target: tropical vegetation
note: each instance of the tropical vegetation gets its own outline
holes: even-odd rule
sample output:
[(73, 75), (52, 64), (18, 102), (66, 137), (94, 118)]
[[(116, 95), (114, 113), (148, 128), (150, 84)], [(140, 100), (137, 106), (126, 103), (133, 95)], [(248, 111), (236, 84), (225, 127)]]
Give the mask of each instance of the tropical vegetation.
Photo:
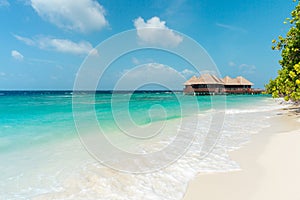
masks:
[(282, 68), (278, 71), (278, 75), (275, 79), (271, 79), (269, 83), (266, 86), (266, 92), (270, 94), (274, 97), (283, 97), (287, 102), (288, 100), (295, 101), (300, 101), (300, 0), (293, 0), (294, 2), (298, 2), (295, 8), (291, 13), (291, 18), (287, 18), (284, 23), (290, 25), (290, 28), (285, 37), (279, 36), (277, 40), (274, 39), (272, 42), (273, 44), (272, 49), (281, 51), (281, 56), (282, 58), (279, 62)]

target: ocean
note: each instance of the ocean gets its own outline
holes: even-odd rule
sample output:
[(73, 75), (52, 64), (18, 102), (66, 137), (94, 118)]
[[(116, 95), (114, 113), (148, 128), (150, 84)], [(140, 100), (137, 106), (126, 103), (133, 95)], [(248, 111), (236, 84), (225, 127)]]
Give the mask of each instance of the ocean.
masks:
[(99, 92), (95, 94), (88, 92), (54, 91), (1, 91), (0, 99), (0, 199), (138, 199), (178, 199), (182, 199), (189, 181), (198, 173), (211, 173), (241, 170), (239, 164), (228, 157), (228, 152), (238, 149), (250, 141), (250, 136), (269, 126), (267, 119), (276, 115), (279, 109), (284, 107), (269, 96), (263, 95), (196, 96), (188, 96), (178, 92), (141, 91), (133, 93), (127, 92)]

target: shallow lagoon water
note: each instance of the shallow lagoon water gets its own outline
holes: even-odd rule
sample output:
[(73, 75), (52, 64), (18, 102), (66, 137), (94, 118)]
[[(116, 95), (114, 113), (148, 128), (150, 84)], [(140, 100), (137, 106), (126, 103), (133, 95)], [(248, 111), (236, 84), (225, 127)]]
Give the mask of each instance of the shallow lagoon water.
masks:
[[(99, 93), (94, 96), (90, 94), (82, 94), (80, 98), (82, 104), (78, 104), (77, 111), (84, 121), (80, 122), (85, 126), (85, 132), (80, 134), (88, 134), (91, 138), (96, 131), (92, 122), (87, 119), (93, 111), (104, 133), (111, 136), (117, 144), (132, 152), (147, 153), (160, 150), (170, 144), (174, 138), (174, 130), (181, 129), (188, 132), (195, 131), (192, 143), (184, 154), (170, 165), (152, 173), (139, 174), (125, 173), (114, 170), (101, 164), (90, 155), (80, 141), (74, 121), (72, 106), (72, 94), (68, 92), (22, 92), (16, 93), (4, 92), (0, 99), (0, 155), (1, 161), (0, 170), (5, 173), (0, 173), (0, 199), (145, 199), (182, 199), (189, 181), (198, 173), (208, 173), (226, 171), (240, 170), (239, 164), (228, 158), (228, 151), (238, 149), (250, 140), (251, 135), (268, 126), (266, 119), (275, 115), (278, 109), (283, 107), (268, 96), (253, 95), (226, 96), (225, 103), (225, 115), (220, 137), (211, 152), (205, 157), (201, 157), (201, 147), (209, 129), (212, 118), (212, 113), (224, 108), (224, 97), (219, 97), (201, 96), (185, 96), (180, 93), (160, 92), (150, 92), (130, 94), (126, 93), (122, 94)], [(152, 124), (158, 124), (162, 122), (167, 124), (163, 135), (136, 145), (130, 141), (118, 140), (118, 134), (122, 134), (123, 129), (133, 130), (140, 127), (146, 127)], [(94, 111), (84, 109), (86, 104), (92, 104)], [(125, 158), (118, 162), (127, 162)], [(197, 127), (196, 131), (190, 128)]]

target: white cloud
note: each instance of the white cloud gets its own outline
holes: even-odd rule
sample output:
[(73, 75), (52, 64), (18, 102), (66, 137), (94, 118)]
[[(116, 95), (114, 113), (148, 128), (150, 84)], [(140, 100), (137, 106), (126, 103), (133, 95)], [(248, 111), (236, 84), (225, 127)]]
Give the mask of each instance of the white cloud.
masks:
[(150, 58), (142, 58), (132, 57), (131, 61), (134, 65), (138, 65), (150, 63), (155, 63), (156, 61), (154, 59)]
[(9, 6), (10, 6), (10, 3), (6, 0), (0, 0), (0, 7)]
[(256, 66), (254, 65), (242, 64), (238, 66), (240, 73), (245, 74), (251, 74), (255, 73), (256, 69)]
[(233, 67), (237, 65), (232, 61), (231, 61), (227, 64), (231, 67)]
[(6, 76), (6, 73), (2, 72), (0, 72), (0, 76)]
[(35, 42), (31, 39), (23, 37), (18, 35), (14, 35), (14, 37), (20, 41), (21, 41), (28, 45), (33, 46), (35, 45)]
[(191, 78), (189, 77), (196, 75), (194, 76), (199, 76), (199, 73), (197, 73), (193, 71), (188, 69), (185, 69), (179, 73), (186, 78)]
[(38, 41), (38, 43), (39, 47), (43, 49), (48, 49), (53, 50), (64, 53), (83, 54), (88, 54), (91, 50), (92, 52), (93, 48), (91, 44), (89, 42), (83, 41), (76, 43), (72, 41), (65, 39), (59, 39), (47, 38), (43, 38)]
[(172, 1), (170, 4), (169, 2), (169, 7), (166, 9), (165, 14), (168, 16), (172, 16), (177, 14), (178, 12), (183, 6), (186, 2), (186, 0), (176, 0)]
[(140, 64), (140, 61), (135, 57), (132, 58), (132, 63), (136, 65)]
[(60, 39), (48, 37), (41, 36), (34, 39), (27, 38), (16, 35), (15, 34), (16, 39), (17, 39), (23, 42), (28, 45), (32, 46), (36, 46), (42, 49), (52, 50), (63, 53), (68, 53), (80, 55), (83, 54), (88, 54), (90, 53), (94, 55), (98, 54), (97, 50), (93, 48), (91, 44), (90, 43), (86, 41), (82, 41), (78, 42), (77, 43), (67, 39)]
[(166, 47), (174, 47), (178, 45), (178, 44), (182, 42), (183, 38), (175, 33), (165, 25), (166, 23), (165, 21), (161, 21), (159, 17), (153, 17), (145, 22), (143, 18), (140, 17), (134, 20), (134, 25), (137, 30), (137, 34), (141, 42), (152, 45), (158, 45)]
[(24, 59), (24, 56), (19, 52), (15, 50), (12, 50), (11, 52), (11, 56), (15, 59), (21, 61)]
[(108, 23), (105, 17), (105, 10), (97, 1), (93, 0), (31, 0), (31, 4), (32, 8), (36, 11), (39, 16), (61, 28), (69, 30), (73, 30), (81, 32), (88, 32), (98, 30), (108, 25)]
[(234, 31), (246, 33), (248, 31), (242, 28), (231, 25), (219, 23), (216, 23), (217, 26), (231, 31)]
[(174, 69), (168, 66), (162, 64), (156, 63), (150, 63), (142, 65), (137, 67), (130, 70), (124, 70), (119, 80), (119, 81), (114, 89), (119, 90), (131, 90), (140, 89), (141, 87), (145, 87), (149, 86), (155, 88), (175, 90), (182, 89), (183, 85), (181, 85), (185, 82), (185, 78), (178, 72)]

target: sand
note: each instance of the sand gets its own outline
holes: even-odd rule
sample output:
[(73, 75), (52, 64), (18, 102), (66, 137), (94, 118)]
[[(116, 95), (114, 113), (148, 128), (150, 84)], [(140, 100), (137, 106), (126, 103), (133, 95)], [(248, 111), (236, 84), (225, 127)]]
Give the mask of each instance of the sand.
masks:
[(300, 200), (300, 123), (298, 113), (285, 113), (270, 119), (271, 127), (262, 130), (259, 134), (253, 135), (250, 143), (238, 150), (230, 152), (230, 157), (241, 165), (241, 170), (233, 172), (212, 174), (200, 174), (193, 180), (189, 184), (184, 200), (274, 200)]

